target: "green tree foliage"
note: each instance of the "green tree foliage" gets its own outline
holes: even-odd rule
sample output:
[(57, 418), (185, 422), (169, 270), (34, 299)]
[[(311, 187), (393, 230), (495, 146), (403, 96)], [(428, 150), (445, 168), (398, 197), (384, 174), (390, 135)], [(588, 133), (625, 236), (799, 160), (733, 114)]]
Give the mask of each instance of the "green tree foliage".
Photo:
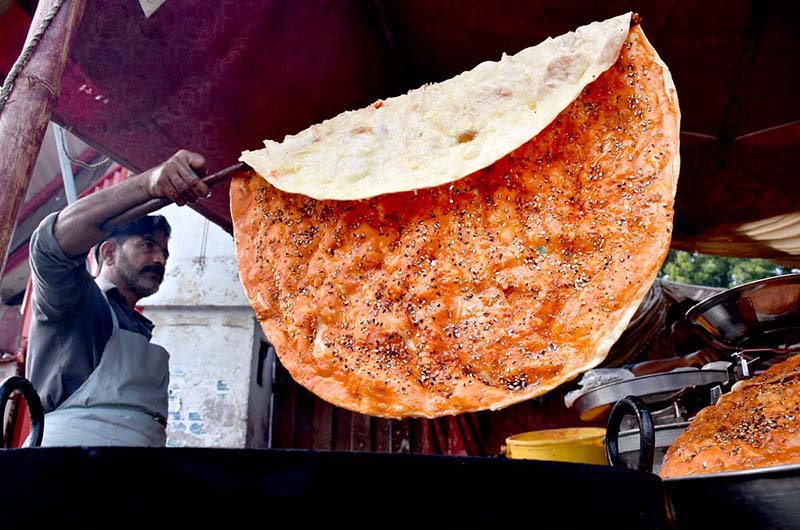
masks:
[(728, 288), (759, 279), (800, 271), (786, 268), (764, 259), (731, 258), (670, 250), (668, 256), (659, 273), (660, 278), (683, 283), (716, 287)]

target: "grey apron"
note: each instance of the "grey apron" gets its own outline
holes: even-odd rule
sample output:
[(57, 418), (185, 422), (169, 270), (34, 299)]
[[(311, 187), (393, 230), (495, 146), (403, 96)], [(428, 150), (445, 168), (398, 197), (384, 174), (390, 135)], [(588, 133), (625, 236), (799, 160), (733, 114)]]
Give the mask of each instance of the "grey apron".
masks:
[(113, 324), (112, 334), (102, 354), (100, 363), (83, 384), (55, 410), (45, 415), (43, 446), (142, 446), (157, 447), (164, 446), (166, 441), (166, 417), (168, 408), (169, 354), (163, 347), (150, 343), (145, 336), (120, 328), (115, 312), (109, 303)]

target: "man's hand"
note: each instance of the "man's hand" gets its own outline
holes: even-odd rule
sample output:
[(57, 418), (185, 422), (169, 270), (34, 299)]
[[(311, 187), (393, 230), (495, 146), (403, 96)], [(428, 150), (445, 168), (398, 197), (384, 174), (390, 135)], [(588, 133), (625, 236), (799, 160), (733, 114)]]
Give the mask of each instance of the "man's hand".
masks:
[(202, 173), (206, 160), (200, 155), (187, 150), (180, 150), (165, 162), (149, 171), (147, 175), (147, 192), (154, 198), (167, 197), (179, 206), (194, 202), (198, 199), (209, 195), (209, 188), (198, 176), (197, 172)]
[(150, 199), (167, 197), (180, 206), (208, 195), (209, 189), (195, 171), (202, 171), (205, 164), (204, 156), (182, 149), (166, 161), (134, 178), (127, 179), (109, 188), (101, 190), (86, 196), (69, 205), (59, 214), (54, 227), (54, 234), (58, 243), (67, 256), (74, 257), (84, 256), (87, 251), (107, 234), (108, 229), (104, 227), (105, 223), (132, 208), (148, 202)]

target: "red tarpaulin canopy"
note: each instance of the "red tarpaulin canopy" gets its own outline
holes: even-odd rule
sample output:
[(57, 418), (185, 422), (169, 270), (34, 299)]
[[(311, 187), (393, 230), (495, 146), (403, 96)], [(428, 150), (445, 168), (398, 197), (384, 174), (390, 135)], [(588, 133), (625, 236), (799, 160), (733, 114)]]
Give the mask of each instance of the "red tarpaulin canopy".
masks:
[[(682, 111), (682, 163), (676, 208), (674, 247), (734, 255), (799, 260), (800, 186), (796, 186), (796, 169), (800, 163), (800, 40), (797, 31), (800, 9), (795, 1), (734, 1), (656, 2), (567, 0), (532, 2), (525, 0), (346, 1), (266, 2), (254, 0), (185, 3), (168, 1), (147, 19), (137, 1), (100, 0), (89, 2), (64, 75), (60, 99), (53, 118), (88, 143), (135, 171), (144, 170), (184, 147), (206, 154), (211, 172), (234, 164), (242, 150), (259, 148), (263, 139), (277, 140), (345, 111), (405, 92), (424, 83), (443, 80), (475, 66), (592, 22), (633, 10), (641, 14), (643, 29), (674, 75)], [(225, 186), (195, 209), (227, 230), (232, 228)], [(767, 219), (754, 227), (740, 224)]]

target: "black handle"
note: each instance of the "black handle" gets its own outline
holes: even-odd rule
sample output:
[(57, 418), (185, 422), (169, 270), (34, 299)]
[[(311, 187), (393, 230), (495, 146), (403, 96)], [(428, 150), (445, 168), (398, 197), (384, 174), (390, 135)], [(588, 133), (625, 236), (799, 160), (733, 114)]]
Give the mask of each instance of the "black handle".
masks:
[[(44, 428), (44, 414), (42, 405), (38, 394), (31, 382), (23, 377), (17, 376), (11, 376), (4, 381), (0, 387), (0, 416), (4, 416), (6, 406), (10, 397), (15, 390), (20, 392), (27, 402), (28, 409), (30, 416), (31, 424), (30, 447), (36, 447), (40, 446), (43, 438)], [(0, 442), (3, 448), (7, 448), (7, 440), (5, 434), (5, 425), (0, 430)]]
[(629, 413), (634, 414), (638, 422), (640, 438), (639, 460), (637, 469), (641, 471), (652, 472), (655, 448), (655, 432), (651, 414), (644, 401), (636, 396), (626, 396), (615, 404), (608, 419), (606, 437), (606, 452), (609, 463), (612, 467), (625, 467), (625, 464), (621, 461), (619, 453), (619, 432), (623, 418)]

